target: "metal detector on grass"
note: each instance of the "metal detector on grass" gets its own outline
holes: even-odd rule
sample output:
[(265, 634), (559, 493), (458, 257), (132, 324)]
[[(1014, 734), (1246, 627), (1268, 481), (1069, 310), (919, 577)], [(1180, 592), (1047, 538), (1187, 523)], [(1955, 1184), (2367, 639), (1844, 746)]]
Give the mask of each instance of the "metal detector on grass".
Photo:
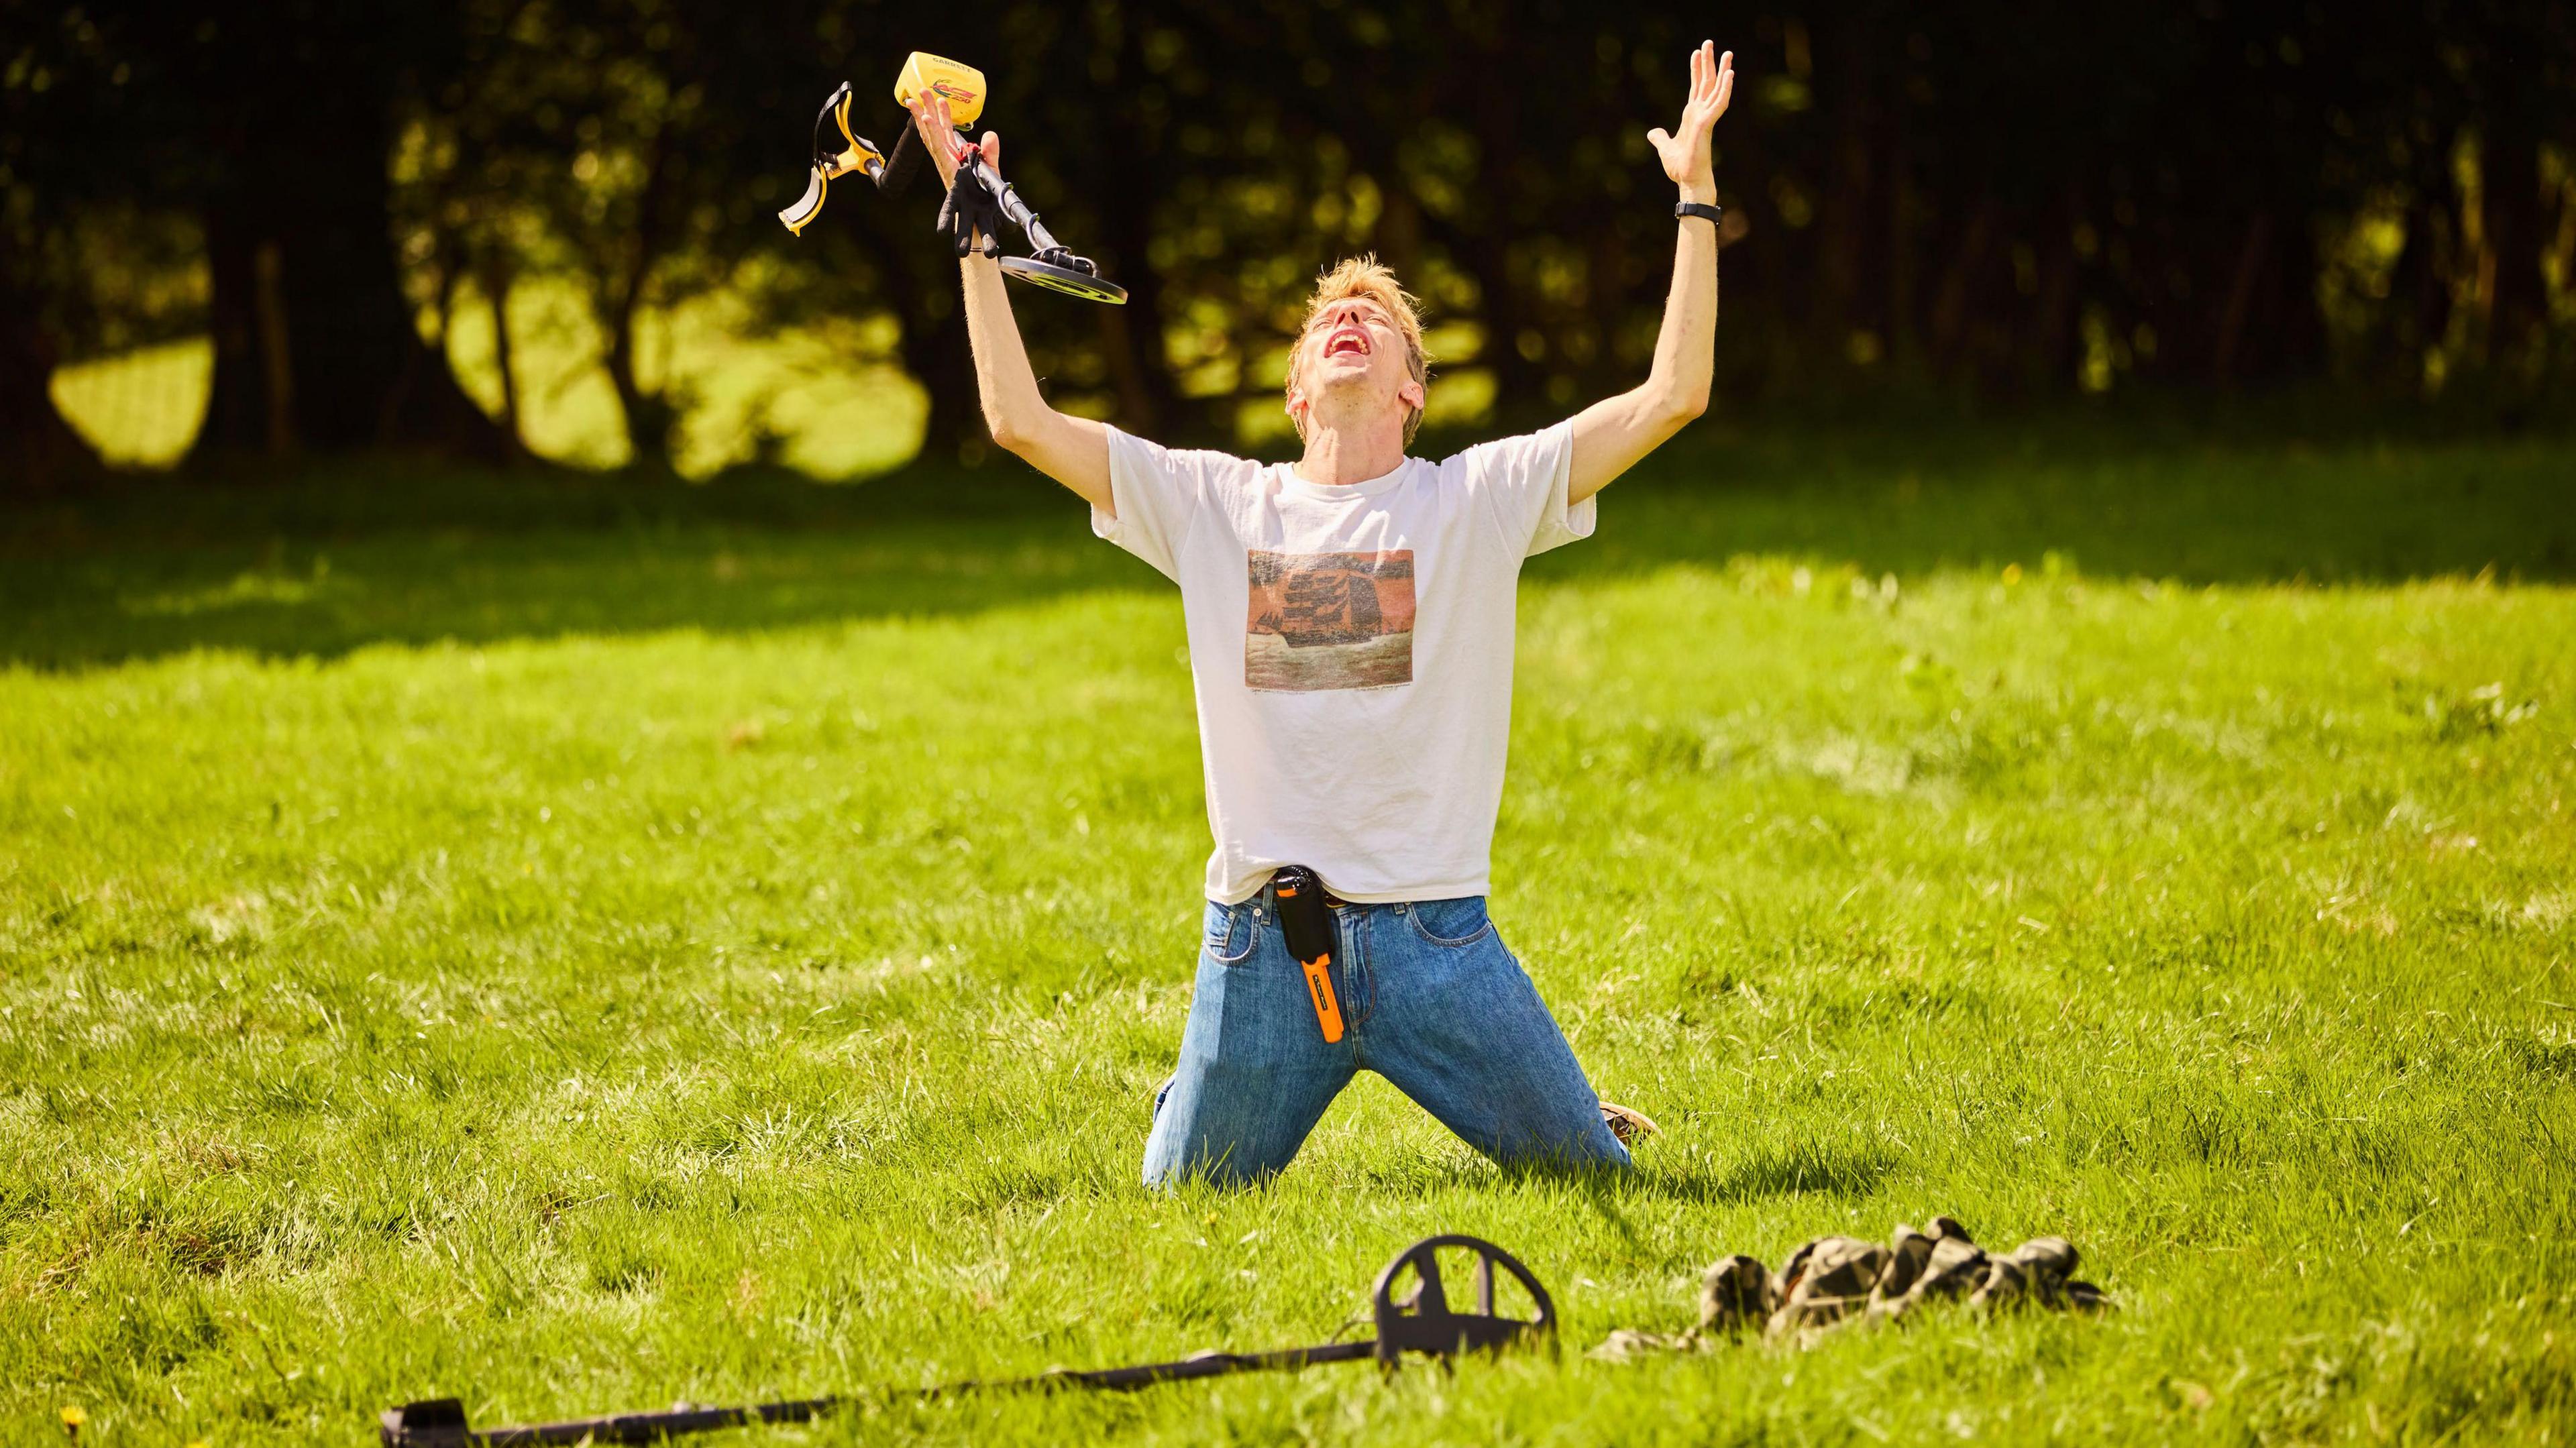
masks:
[[(784, 225), (797, 236), (822, 211), (830, 181), (853, 172), (864, 174), (884, 195), (900, 194), (919, 167), (923, 147), (908, 115), (891, 153), (853, 132), (848, 118), (854, 92), (846, 80), (828, 97), (816, 119), (808, 186), (802, 197), (777, 214)], [(1106, 304), (1124, 304), (1125, 289), (1100, 277), (1096, 263), (1065, 248), (1042, 224), (1037, 214), (969, 147), (960, 166), (960, 188), (981, 188), (981, 208), (1019, 228), (1032, 255), (998, 257), (997, 264), (1005, 273), (1041, 287)], [(962, 127), (980, 117), (987, 92), (983, 74), (974, 67), (917, 51), (909, 57), (894, 89), (895, 100), (908, 107), (917, 95), (931, 92), (947, 102), (952, 120)], [(826, 124), (836, 125), (846, 145), (837, 151), (829, 148)], [(987, 235), (986, 254), (992, 254), (995, 239)], [(966, 227), (958, 227), (961, 248)]]
[[(1093, 1370), (1061, 1369), (1027, 1378), (957, 1382), (916, 1394), (921, 1400), (979, 1391), (1086, 1389), (1120, 1391), (1250, 1371), (1295, 1370), (1322, 1363), (1373, 1360), (1392, 1373), (1407, 1352), (1431, 1357), (1447, 1365), (1464, 1352), (1489, 1352), (1526, 1343), (1554, 1348), (1557, 1320), (1551, 1297), (1529, 1269), (1504, 1249), (1473, 1236), (1450, 1234), (1423, 1239), (1402, 1250), (1380, 1273), (1370, 1295), (1376, 1338), (1241, 1354), (1210, 1350), (1175, 1361)], [(752, 1425), (803, 1422), (855, 1404), (861, 1400), (845, 1395), (724, 1407), (686, 1406), (668, 1410), (526, 1425), (474, 1429), (459, 1398), (417, 1401), (383, 1412), (380, 1441), (387, 1448), (499, 1448), (503, 1445), (649, 1443), (684, 1434)], [(1453, 1310), (1438, 1257), (1443, 1250), (1472, 1253), (1472, 1311)], [(1534, 1316), (1526, 1320), (1501, 1315), (1496, 1304), (1497, 1270), (1518, 1283), (1532, 1302)], [(891, 1390), (875, 1396), (880, 1401), (908, 1396)]]

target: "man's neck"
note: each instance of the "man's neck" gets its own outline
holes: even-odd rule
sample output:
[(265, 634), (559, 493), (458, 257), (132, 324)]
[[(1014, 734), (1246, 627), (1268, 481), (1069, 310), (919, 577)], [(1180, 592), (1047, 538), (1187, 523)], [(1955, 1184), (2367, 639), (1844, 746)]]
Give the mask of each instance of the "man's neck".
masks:
[(1404, 459), (1404, 441), (1400, 421), (1381, 421), (1376, 425), (1346, 430), (1318, 422), (1311, 428), (1302, 459), (1295, 465), (1296, 475), (1310, 482), (1327, 486), (1343, 486), (1370, 481), (1394, 472)]

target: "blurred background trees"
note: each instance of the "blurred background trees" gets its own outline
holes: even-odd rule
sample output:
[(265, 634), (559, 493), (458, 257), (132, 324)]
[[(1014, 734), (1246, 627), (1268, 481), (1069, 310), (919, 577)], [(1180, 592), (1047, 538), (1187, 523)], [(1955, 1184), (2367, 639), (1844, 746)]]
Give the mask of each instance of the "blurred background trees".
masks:
[[(1180, 441), (1275, 441), (1284, 344), (1310, 276), (1340, 254), (1377, 250), (1433, 305), (1436, 420), (1517, 425), (1625, 384), (1646, 366), (1669, 264), (1670, 206), (1641, 134), (1675, 114), (1703, 11), (1543, 0), (994, 3), (924, 21), (868, 0), (284, 0), (132, 6), (20, 0), (0, 23), (0, 470), (12, 482), (75, 481), (147, 453), (96, 390), (118, 358), (171, 357), (165, 384), (126, 413), (171, 412), (160, 453), (213, 469), (379, 448), (502, 462), (529, 454), (702, 472), (735, 460), (787, 460), (826, 474), (981, 447), (952, 263), (930, 232), (930, 189), (893, 202), (848, 185), (800, 241), (771, 216), (797, 192), (811, 114), (833, 82), (857, 82), (861, 132), (892, 140), (891, 77), (916, 47), (982, 66), (1009, 173), (1064, 237), (1132, 290), (1123, 310), (1017, 293), (1039, 367), (1060, 403)], [(2210, 0), (2106, 8), (1778, 1), (1729, 23), (1742, 84), (1721, 134), (1720, 182), (1745, 231), (1727, 254), (1720, 392), (1737, 405), (1923, 394), (2003, 403), (2061, 395), (2330, 388), (2363, 404), (2464, 395), (2526, 413), (2567, 397), (2576, 358), (2576, 9), (2558, 0), (2397, 0), (2374, 6)]]

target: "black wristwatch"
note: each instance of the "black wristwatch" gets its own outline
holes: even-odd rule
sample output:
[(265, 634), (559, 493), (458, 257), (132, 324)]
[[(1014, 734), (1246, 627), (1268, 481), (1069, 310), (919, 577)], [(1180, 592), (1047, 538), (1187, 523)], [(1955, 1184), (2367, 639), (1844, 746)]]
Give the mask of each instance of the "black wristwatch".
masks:
[(1705, 219), (1714, 224), (1722, 222), (1724, 207), (1714, 204), (1683, 201), (1676, 204), (1674, 215), (1677, 220), (1695, 217)]

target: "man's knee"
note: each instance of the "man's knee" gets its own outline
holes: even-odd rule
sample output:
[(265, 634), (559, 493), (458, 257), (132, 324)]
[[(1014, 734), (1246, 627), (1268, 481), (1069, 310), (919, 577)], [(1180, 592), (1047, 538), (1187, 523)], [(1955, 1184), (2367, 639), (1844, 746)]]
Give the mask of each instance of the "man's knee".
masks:
[(1239, 1164), (1236, 1154), (1230, 1151), (1188, 1157), (1172, 1156), (1159, 1160), (1150, 1148), (1143, 1169), (1143, 1185), (1149, 1191), (1168, 1193), (1194, 1183), (1229, 1191), (1259, 1185), (1277, 1176), (1279, 1168), (1275, 1166), (1248, 1169)]
[(1278, 1122), (1272, 1119), (1282, 1094), (1277, 1083), (1253, 1081), (1219, 1061), (1201, 1062), (1194, 1072), (1187, 1063), (1156, 1092), (1153, 1121), (1142, 1162), (1142, 1181), (1149, 1190), (1168, 1190), (1191, 1181), (1226, 1188), (1247, 1186), (1276, 1175), (1303, 1137), (1302, 1131), (1282, 1147)]
[(1593, 1173), (1622, 1173), (1634, 1168), (1633, 1156), (1604, 1126), (1596, 1135), (1588, 1131), (1546, 1140), (1534, 1139), (1509, 1148), (1487, 1151), (1490, 1158), (1511, 1172), (1538, 1175), (1575, 1175)]
[(1158, 1120), (1148, 1139), (1142, 1165), (1142, 1183), (1149, 1191), (1168, 1192), (1194, 1182), (1225, 1189), (1251, 1186), (1275, 1176), (1282, 1164), (1259, 1161), (1236, 1140), (1219, 1141), (1197, 1131), (1169, 1129), (1183, 1124), (1163, 1122), (1160, 1115), (1161, 1101), (1158, 1097)]
[(1517, 1172), (1570, 1173), (1627, 1169), (1634, 1163), (1629, 1151), (1605, 1122), (1595, 1096), (1578, 1074), (1569, 1079), (1514, 1079), (1500, 1085), (1486, 1101), (1487, 1108), (1461, 1136), (1498, 1165)]

